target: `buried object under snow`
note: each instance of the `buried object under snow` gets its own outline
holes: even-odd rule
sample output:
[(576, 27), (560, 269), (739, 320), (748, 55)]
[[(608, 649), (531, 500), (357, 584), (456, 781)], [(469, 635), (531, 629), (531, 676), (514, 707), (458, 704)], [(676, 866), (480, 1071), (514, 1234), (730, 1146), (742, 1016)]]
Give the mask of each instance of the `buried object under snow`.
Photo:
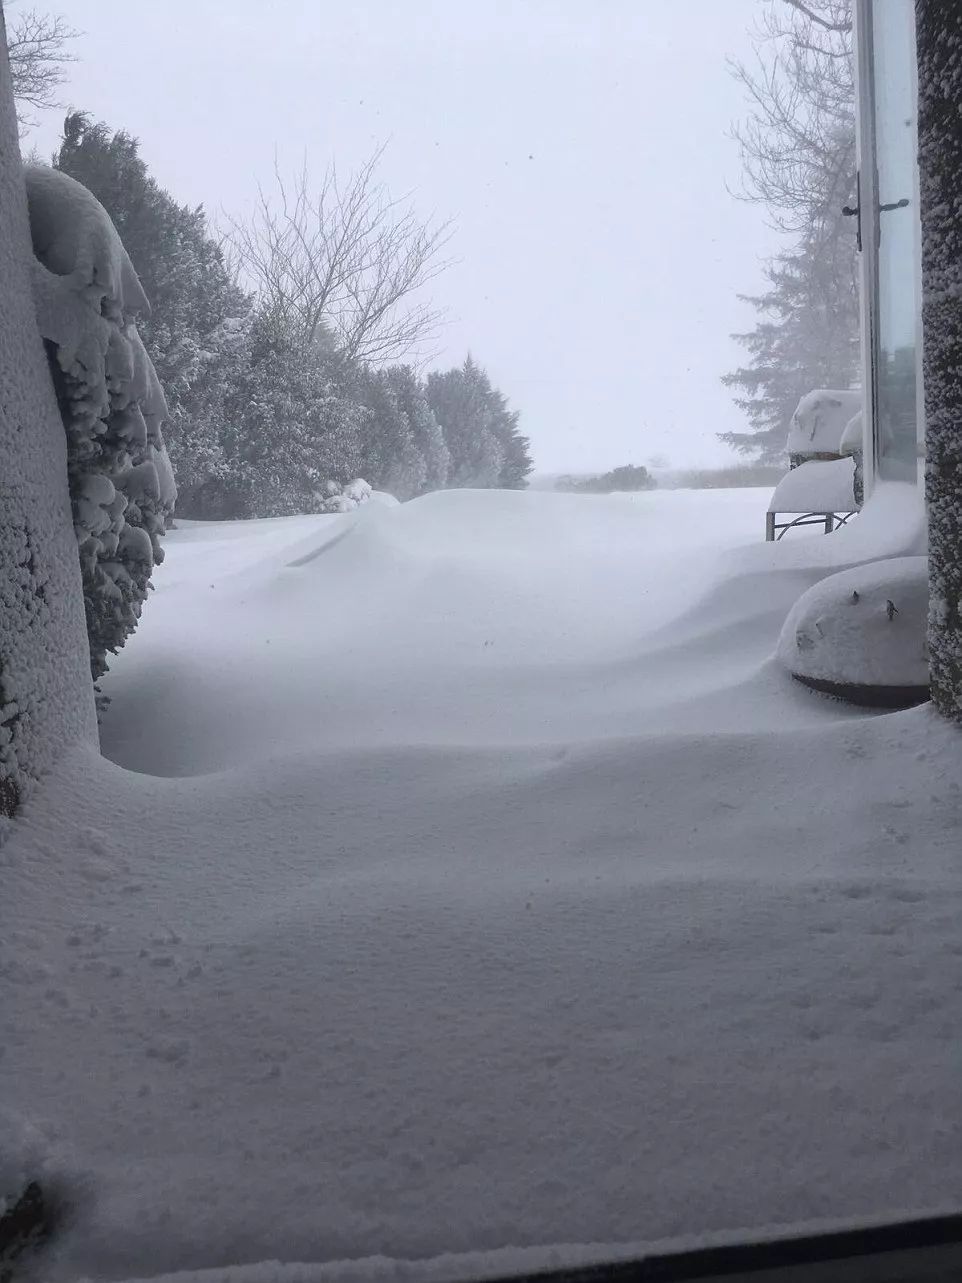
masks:
[(927, 700), (929, 683), (926, 626), (928, 597), (927, 558), (919, 556), (889, 559), (850, 569), (823, 579), (801, 596), (788, 615), (780, 636), (777, 651), (778, 660), (796, 678), (810, 687), (862, 704), (880, 707), (903, 707)]

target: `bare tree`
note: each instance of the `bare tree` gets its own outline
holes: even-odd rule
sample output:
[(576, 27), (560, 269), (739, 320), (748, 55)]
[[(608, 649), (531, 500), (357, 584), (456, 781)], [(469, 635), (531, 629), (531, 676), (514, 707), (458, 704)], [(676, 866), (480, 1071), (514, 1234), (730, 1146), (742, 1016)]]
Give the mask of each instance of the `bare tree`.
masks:
[(750, 105), (747, 119), (733, 131), (741, 151), (743, 170), (742, 198), (765, 205), (772, 225), (791, 234), (807, 233), (827, 214), (837, 216), (850, 193), (855, 169), (855, 93), (850, 0), (768, 0), (755, 32), (756, 65), (733, 61), (732, 72), (744, 88)]
[(67, 50), (68, 42), (76, 38), (80, 33), (69, 26), (61, 16), (49, 15), (31, 9), (11, 16), (7, 39), (10, 71), (19, 127), (22, 134), (34, 122), (28, 114), (28, 109), (41, 110), (62, 105), (56, 96), (67, 75), (66, 66), (76, 59)]
[(421, 351), (436, 333), (444, 314), (417, 295), (450, 263), (441, 256), (451, 236), (451, 222), (423, 221), (406, 198), (392, 199), (376, 175), (383, 147), (343, 182), (332, 164), (317, 187), (312, 186), (306, 163), (291, 184), (285, 181), (275, 163), (275, 194), (260, 191), (255, 213), (246, 221), (230, 220), (227, 240), (242, 276), (296, 344), (307, 348), (331, 337), (345, 357), (378, 365), (395, 362)]
[(785, 248), (766, 265), (766, 291), (746, 299), (760, 314), (753, 331), (732, 336), (751, 354), (747, 364), (723, 377), (750, 421), (751, 431), (723, 433), (722, 439), (739, 451), (773, 459), (781, 455), (788, 419), (800, 396), (815, 386), (845, 385), (855, 376), (858, 345), (856, 229), (842, 211), (853, 195), (856, 167), (855, 91), (850, 0), (764, 0), (754, 31), (755, 62), (732, 62), (732, 71), (748, 97), (748, 117), (732, 131), (740, 147), (743, 170), (739, 197), (763, 206), (770, 224), (785, 235)]

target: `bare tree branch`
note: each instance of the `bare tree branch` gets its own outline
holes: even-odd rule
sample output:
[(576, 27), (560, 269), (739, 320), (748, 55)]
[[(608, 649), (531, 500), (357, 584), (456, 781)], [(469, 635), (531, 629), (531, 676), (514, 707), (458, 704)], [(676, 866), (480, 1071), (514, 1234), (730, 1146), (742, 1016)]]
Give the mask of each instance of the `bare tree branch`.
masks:
[(248, 220), (230, 220), (226, 237), (242, 275), (293, 340), (307, 350), (328, 334), (346, 358), (377, 364), (399, 361), (418, 353), (435, 334), (443, 318), (441, 312), (414, 296), (450, 264), (440, 256), (452, 233), (451, 222), (422, 221), (408, 201), (391, 198), (376, 176), (383, 146), (344, 181), (332, 164), (314, 187), (305, 163), (292, 181), (285, 180), (276, 161), (272, 195), (259, 188), (256, 210)]
[(748, 118), (732, 131), (741, 148), (743, 171), (742, 198), (765, 205), (770, 222), (780, 230), (793, 234), (804, 233), (849, 197), (855, 167), (854, 78), (849, 0), (768, 0), (755, 31), (756, 66), (734, 61), (731, 70), (746, 92), (750, 104)]
[(25, 109), (41, 110), (62, 105), (57, 99), (57, 92), (67, 77), (67, 65), (77, 59), (66, 50), (67, 43), (81, 34), (68, 25), (61, 16), (49, 15), (31, 9), (13, 16), (8, 31), (8, 52), (19, 127), (22, 134), (36, 122)]
[(816, 12), (800, 0), (784, 0), (788, 5), (798, 11), (810, 21), (820, 26), (824, 29), (837, 32), (850, 32), (852, 28), (852, 23), (850, 18), (842, 20), (827, 18), (823, 15)]

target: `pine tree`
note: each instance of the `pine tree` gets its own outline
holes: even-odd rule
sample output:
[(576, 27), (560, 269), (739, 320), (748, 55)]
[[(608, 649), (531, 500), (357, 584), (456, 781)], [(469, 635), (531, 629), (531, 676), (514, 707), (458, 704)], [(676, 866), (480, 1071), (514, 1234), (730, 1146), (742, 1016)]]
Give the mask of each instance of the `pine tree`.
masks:
[(450, 467), (450, 453), (445, 443), (443, 431), (428, 402), (424, 384), (409, 365), (390, 366), (385, 373), (397, 397), (399, 405), (407, 417), (416, 451), (420, 460), (420, 482), (414, 493), (418, 494), (444, 488), (447, 484)]
[(63, 141), (54, 161), (56, 167), (82, 183), (104, 206), (117, 229), (151, 304), (151, 313), (140, 321), (141, 334), (166, 393), (169, 415), (164, 435), (181, 492), (180, 511), (186, 515), (205, 515), (192, 508), (192, 497), (223, 464), (217, 457), (217, 414), (223, 380), (225, 322), (245, 315), (250, 303), (233, 281), (220, 246), (209, 231), (203, 209), (179, 205), (150, 175), (135, 138), (123, 131), (115, 132), (75, 111), (65, 119)]
[(358, 374), (355, 394), (367, 411), (362, 429), (360, 472), (373, 487), (391, 493), (401, 501), (412, 498), (422, 490), (426, 475), (425, 462), (416, 442), (411, 421), (389, 371), (365, 369)]
[(487, 374), (469, 354), (460, 368), (429, 374), (426, 387), (428, 402), (443, 431), (451, 461), (448, 485), (454, 487), (489, 488), (523, 488), (532, 465), (528, 450), (528, 440), (517, 431), (518, 414), (510, 410), (503, 395), (493, 387)]
[(848, 240), (848, 228), (835, 228), (834, 239), (815, 247), (807, 239), (801, 246), (772, 260), (764, 270), (769, 287), (761, 296), (741, 296), (761, 315), (753, 330), (733, 336), (748, 350), (749, 363), (723, 377), (723, 383), (741, 393), (734, 399), (751, 424), (750, 431), (721, 433), (719, 438), (742, 454), (754, 455), (762, 465), (783, 461), (789, 421), (801, 397), (815, 388), (850, 388), (858, 368), (858, 307), (854, 274), (856, 265)]

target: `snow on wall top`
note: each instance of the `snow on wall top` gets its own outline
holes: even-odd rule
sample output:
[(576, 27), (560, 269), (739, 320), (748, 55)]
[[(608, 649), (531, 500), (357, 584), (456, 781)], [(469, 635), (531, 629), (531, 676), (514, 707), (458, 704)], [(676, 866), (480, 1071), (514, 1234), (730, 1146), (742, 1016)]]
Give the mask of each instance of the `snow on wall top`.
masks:
[(826, 453), (838, 453), (844, 430), (851, 419), (861, 408), (861, 392), (857, 390), (816, 389), (802, 397), (792, 417), (788, 434), (787, 449), (790, 455), (812, 455)]

